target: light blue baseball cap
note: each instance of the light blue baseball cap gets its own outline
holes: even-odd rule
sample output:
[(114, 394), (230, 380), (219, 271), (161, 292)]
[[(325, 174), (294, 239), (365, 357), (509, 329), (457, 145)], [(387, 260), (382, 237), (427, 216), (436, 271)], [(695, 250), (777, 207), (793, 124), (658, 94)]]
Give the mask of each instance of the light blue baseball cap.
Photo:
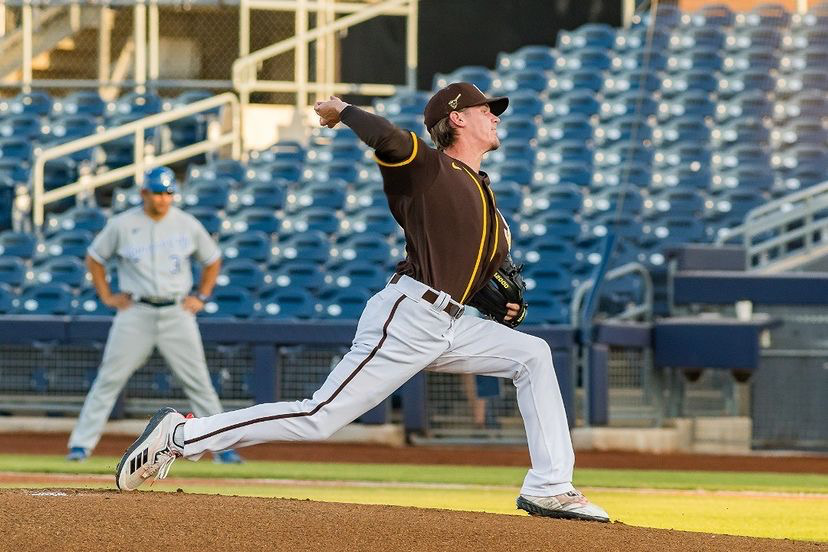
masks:
[(178, 191), (175, 176), (173, 171), (166, 167), (157, 167), (146, 172), (144, 176), (144, 182), (143, 187), (153, 193), (164, 193), (173, 194)]

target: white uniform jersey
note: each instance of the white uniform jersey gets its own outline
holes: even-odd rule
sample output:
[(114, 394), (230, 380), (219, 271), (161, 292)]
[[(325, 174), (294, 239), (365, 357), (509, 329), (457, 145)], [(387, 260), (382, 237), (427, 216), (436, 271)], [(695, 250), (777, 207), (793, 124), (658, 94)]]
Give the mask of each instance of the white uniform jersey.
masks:
[(96, 237), (88, 250), (89, 255), (99, 263), (104, 264), (115, 255), (116, 260), (120, 291), (131, 294), (135, 297), (176, 297), (188, 294), (193, 286), (190, 257), (195, 256), (196, 260), (206, 265), (211, 264), (220, 258), (220, 250), (201, 223), (195, 217), (173, 206), (162, 219), (155, 221), (145, 213), (141, 205), (113, 217)]

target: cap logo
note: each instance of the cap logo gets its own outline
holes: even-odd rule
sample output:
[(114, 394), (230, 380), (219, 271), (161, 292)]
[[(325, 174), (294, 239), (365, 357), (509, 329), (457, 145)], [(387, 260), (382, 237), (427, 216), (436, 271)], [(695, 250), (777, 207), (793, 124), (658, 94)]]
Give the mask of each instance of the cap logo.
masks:
[(463, 93), (458, 93), (458, 95), (453, 99), (448, 101), (448, 105), (453, 109), (456, 109), (458, 105), (459, 99), (462, 94)]

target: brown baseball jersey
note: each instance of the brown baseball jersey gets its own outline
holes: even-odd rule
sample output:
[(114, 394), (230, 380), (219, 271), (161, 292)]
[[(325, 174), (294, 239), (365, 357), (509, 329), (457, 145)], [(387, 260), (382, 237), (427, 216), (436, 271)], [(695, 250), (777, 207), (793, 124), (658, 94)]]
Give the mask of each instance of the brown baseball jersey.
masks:
[(404, 231), (406, 240), (406, 258), (398, 264), (396, 270), (436, 289), (450, 294), (454, 300), (464, 304), (488, 282), (509, 252), (511, 239), (508, 226), (498, 210), (488, 177), (484, 172), (477, 172), (458, 160), (429, 146), (412, 132), (402, 130), (383, 118), (349, 105), (342, 111), (341, 118), (367, 144), (375, 150), (375, 158), (380, 168), (391, 212)]

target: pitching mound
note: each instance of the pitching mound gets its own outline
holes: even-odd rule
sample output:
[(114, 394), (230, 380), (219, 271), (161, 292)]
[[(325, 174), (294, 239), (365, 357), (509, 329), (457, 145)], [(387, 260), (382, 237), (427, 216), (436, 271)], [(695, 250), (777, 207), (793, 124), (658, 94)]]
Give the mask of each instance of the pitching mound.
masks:
[(604, 524), (442, 510), (316, 502), (308, 501), (153, 492), (120, 493), (115, 491), (59, 489), (24, 489), (0, 491), (0, 550), (201, 550), (242, 552), (267, 550), (312, 551), (405, 551), (448, 550), (453, 551), (510, 550), (525, 552), (532, 550), (565, 550), (569, 552), (603, 550), (713, 551), (762, 550), (784, 551), (795, 550), (824, 551), (828, 547), (821, 544), (639, 528), (616, 523)]

